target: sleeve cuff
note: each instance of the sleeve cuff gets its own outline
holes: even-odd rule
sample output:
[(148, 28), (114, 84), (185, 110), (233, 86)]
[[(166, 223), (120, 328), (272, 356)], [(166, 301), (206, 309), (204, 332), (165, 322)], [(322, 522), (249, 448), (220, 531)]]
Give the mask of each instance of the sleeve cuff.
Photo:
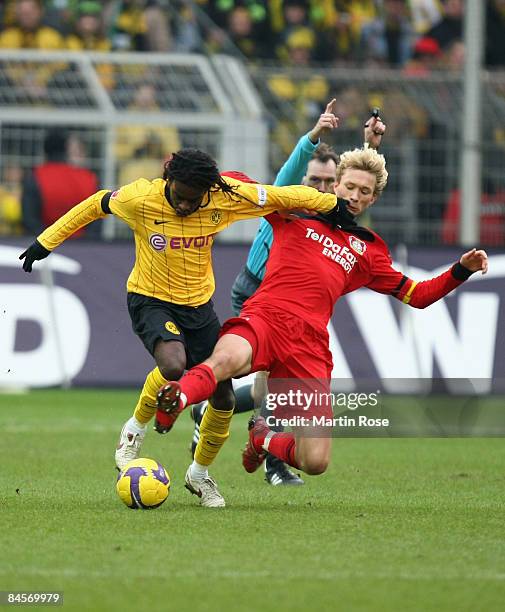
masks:
[(453, 265), (451, 270), (453, 278), (459, 281), (465, 281), (474, 273), (458, 262)]
[(47, 257), (51, 252), (50, 250), (43, 246), (43, 244), (39, 241), (38, 237), (33, 243), (32, 246), (37, 257), (39, 259)]
[(109, 205), (112, 194), (111, 190), (102, 196), (101, 201), (101, 207), (102, 211), (106, 214), (111, 214), (110, 205)]
[(303, 137), (302, 137), (304, 141), (303, 145), (308, 147), (311, 153), (312, 152), (319, 146), (320, 142), (319, 138), (316, 143), (312, 142), (309, 136), (310, 131)]

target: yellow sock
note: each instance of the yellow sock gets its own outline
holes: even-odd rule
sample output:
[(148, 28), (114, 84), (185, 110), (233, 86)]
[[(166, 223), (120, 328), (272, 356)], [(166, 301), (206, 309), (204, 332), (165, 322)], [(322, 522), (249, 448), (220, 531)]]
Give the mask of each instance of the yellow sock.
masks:
[(229, 436), (229, 426), (233, 414), (233, 410), (225, 411), (214, 409), (210, 403), (209, 403), (203, 417), (200, 427), (200, 438), (195, 451), (194, 459), (198, 464), (208, 466), (212, 463), (222, 446)]
[(168, 383), (168, 382), (162, 375), (158, 367), (155, 367), (147, 376), (134, 413), (134, 417), (141, 423), (145, 424), (149, 422), (156, 412), (157, 409), (156, 400), (157, 393), (161, 386)]

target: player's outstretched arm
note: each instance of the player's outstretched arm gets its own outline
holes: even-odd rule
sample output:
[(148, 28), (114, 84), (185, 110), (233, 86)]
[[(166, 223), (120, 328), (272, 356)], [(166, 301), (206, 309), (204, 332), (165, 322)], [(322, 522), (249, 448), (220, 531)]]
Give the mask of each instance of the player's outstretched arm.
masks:
[(488, 260), (486, 252), (482, 250), (478, 250), (474, 248), (463, 255), (457, 263), (452, 266), (449, 270), (435, 278), (417, 283), (412, 282), (410, 297), (406, 303), (417, 308), (424, 308), (439, 300), (465, 281), (474, 273), (480, 271), (485, 274), (488, 268)]
[(233, 221), (247, 218), (262, 217), (281, 210), (298, 210), (302, 209), (313, 210), (324, 213), (328, 212), (336, 206), (337, 200), (335, 194), (321, 193), (310, 187), (294, 185), (281, 187), (268, 185), (242, 183), (234, 194), (234, 198), (232, 203)]
[(328, 213), (337, 205), (337, 199), (334, 193), (323, 193), (311, 187), (296, 185), (297, 186), (275, 187), (268, 186), (268, 197), (270, 198), (273, 209), (271, 212), (278, 211), (299, 211), (308, 214), (312, 212)]
[(474, 249), (463, 254), (458, 262), (454, 264), (446, 271), (438, 276), (428, 280), (417, 282), (391, 267), (391, 260), (383, 254), (374, 260), (373, 279), (367, 286), (372, 289), (381, 293), (388, 294), (413, 307), (423, 309), (444, 297), (464, 282), (474, 273), (480, 271), (484, 274), (488, 271), (488, 260), (486, 251)]
[(32, 244), (20, 255), (19, 259), (23, 261), (23, 270), (30, 273), (34, 262), (45, 258), (58, 246), (74, 233), (78, 230), (95, 220), (104, 217), (110, 212), (107, 198), (111, 193), (107, 190), (101, 190), (75, 206), (42, 232)]

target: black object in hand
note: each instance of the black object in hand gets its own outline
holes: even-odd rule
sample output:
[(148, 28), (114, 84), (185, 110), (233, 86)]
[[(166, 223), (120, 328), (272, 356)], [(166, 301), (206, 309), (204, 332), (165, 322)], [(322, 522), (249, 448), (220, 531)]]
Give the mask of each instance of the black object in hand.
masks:
[[(380, 109), (377, 107), (376, 107), (372, 109), (371, 113), (372, 117), (377, 118), (379, 117), (380, 113)], [(367, 127), (369, 127), (369, 122), (367, 121), (364, 125), (365, 129)]]

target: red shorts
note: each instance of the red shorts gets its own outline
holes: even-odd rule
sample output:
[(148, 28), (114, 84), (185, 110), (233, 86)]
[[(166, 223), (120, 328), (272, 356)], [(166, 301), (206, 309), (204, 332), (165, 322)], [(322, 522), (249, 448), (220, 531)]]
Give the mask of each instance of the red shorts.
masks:
[[(288, 389), (310, 393), (317, 391), (324, 394), (329, 392), (332, 367), (332, 359), (327, 332), (316, 330), (302, 320), (282, 312), (266, 310), (259, 314), (247, 309), (238, 317), (227, 320), (222, 327), (221, 335), (234, 334), (242, 337), (248, 341), (252, 348), (252, 372), (266, 370), (270, 372), (269, 381), (269, 391), (279, 393)], [(331, 414), (331, 406), (322, 405), (314, 412), (327, 415)], [(291, 405), (289, 413), (294, 411)]]

